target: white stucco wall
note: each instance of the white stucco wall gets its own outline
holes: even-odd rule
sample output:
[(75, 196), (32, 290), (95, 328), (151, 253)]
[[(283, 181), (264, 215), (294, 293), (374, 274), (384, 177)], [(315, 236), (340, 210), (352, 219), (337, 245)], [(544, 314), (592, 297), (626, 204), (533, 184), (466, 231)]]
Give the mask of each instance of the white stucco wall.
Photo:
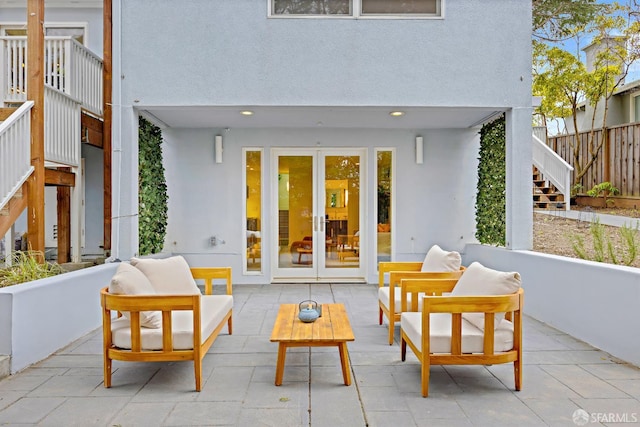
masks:
[(625, 361), (640, 366), (640, 341), (637, 336), (640, 325), (640, 269), (606, 264), (526, 251), (511, 251), (501, 248), (479, 245), (468, 245), (463, 255), (463, 263), (467, 265), (474, 261), (498, 270), (520, 272), (525, 293), (524, 309), (525, 313), (595, 347), (599, 348)]
[[(502, 0), (445, 0), (445, 19), (267, 19), (267, 2), (194, 0), (179, 4), (166, 0), (140, 0), (133, 2), (118, 0), (114, 1), (114, 66), (113, 133), (114, 141), (113, 184), (118, 200), (114, 200), (113, 241), (114, 255), (124, 260), (137, 252), (137, 170), (136, 111), (165, 106), (381, 106), (478, 107), (510, 111), (513, 121), (507, 137), (510, 166), (508, 171), (510, 212), (510, 248), (526, 248), (530, 243), (531, 201), (524, 188), (530, 189), (530, 150), (520, 145), (530, 143), (530, 117), (531, 99), (531, 5), (527, 2), (506, 2)], [(459, 199), (449, 206), (427, 203), (433, 194), (463, 198), (466, 210), (473, 212), (472, 189), (466, 178), (477, 171), (459, 167), (477, 157), (477, 147), (442, 145), (442, 166), (452, 183), (442, 186), (442, 176), (426, 174), (427, 165), (417, 170), (413, 158), (406, 163), (398, 156), (399, 210), (404, 210), (405, 231), (398, 230), (397, 259), (418, 258), (441, 233), (460, 234), (455, 242), (450, 235), (441, 237), (455, 245), (470, 241), (472, 220), (459, 212), (434, 214), (430, 211), (459, 208)], [(242, 193), (224, 177), (239, 174), (240, 151), (225, 141), (225, 164), (214, 170), (212, 165), (200, 170), (184, 162), (212, 160), (212, 139), (218, 130), (188, 130), (163, 129), (165, 135), (178, 142), (177, 134), (207, 142), (167, 150), (174, 168), (167, 180), (170, 186), (195, 193), (200, 181), (210, 184), (209, 193), (214, 193), (214, 201), (199, 196), (198, 205), (182, 204), (190, 207), (188, 216), (176, 209), (176, 200), (186, 196), (170, 196), (170, 222), (191, 220), (200, 206), (209, 214), (220, 205), (233, 211), (202, 219), (203, 230), (187, 230), (185, 234), (199, 233), (186, 248), (179, 248), (186, 235), (171, 223), (168, 250), (200, 254), (208, 238), (221, 226), (227, 233), (242, 226), (234, 201)], [(376, 138), (356, 138), (347, 145), (368, 147), (405, 145), (410, 153), (415, 134), (378, 143)], [(285, 142), (250, 136), (252, 131), (246, 130), (246, 138), (236, 144), (268, 147)], [(239, 249), (226, 246), (215, 260), (228, 263), (227, 255), (239, 259)], [(403, 196), (403, 191), (414, 186), (421, 191), (420, 198)], [(301, 129), (297, 131), (294, 145), (309, 146)], [(457, 174), (465, 176), (460, 194), (450, 190), (457, 185)], [(428, 130), (445, 135), (476, 131), (466, 128), (458, 131)], [(416, 230), (411, 250), (406, 241), (410, 228)], [(435, 216), (438, 227), (420, 226)], [(371, 129), (362, 131), (362, 136), (380, 134)], [(458, 142), (474, 139), (466, 136), (452, 139)], [(229, 218), (237, 219), (230, 229)], [(429, 142), (426, 130), (419, 130)]]
[(17, 372), (47, 357), (56, 351), (95, 329), (101, 325), (100, 289), (108, 285), (119, 264), (112, 263), (72, 272), (23, 284), (0, 288), (0, 354), (11, 355), (11, 373)]
[[(368, 145), (368, 175), (375, 172), (374, 147), (396, 148), (395, 172), (397, 181), (395, 218), (396, 260), (421, 260), (434, 242), (451, 249), (462, 250), (466, 242), (475, 242), (475, 190), (479, 137), (476, 129), (448, 130), (419, 130), (425, 139), (424, 164), (415, 164), (414, 132), (397, 130), (325, 129), (279, 130), (259, 129), (203, 130), (165, 129), (163, 146), (169, 199), (169, 218), (165, 251), (184, 254), (192, 265), (231, 265), (234, 270), (234, 283), (269, 283), (270, 275), (267, 245), (274, 237), (268, 227), (271, 216), (270, 183), (267, 173), (272, 147), (350, 147)], [(242, 147), (259, 147), (265, 146), (263, 178), (265, 189), (263, 200), (265, 217), (263, 233), (263, 276), (241, 276), (244, 245), (242, 192), (238, 189), (243, 178)], [(218, 133), (224, 137), (224, 160), (221, 165), (214, 162), (213, 138)], [(377, 281), (375, 257), (371, 257), (367, 270), (367, 279), (372, 282)], [(370, 215), (365, 225), (373, 238), (377, 220)], [(227, 243), (213, 247), (208, 244), (209, 237), (215, 236)], [(374, 187), (371, 181), (366, 191), (370, 197), (368, 203), (373, 206)], [(370, 241), (370, 254), (374, 251), (374, 242)]]
[(114, 22), (121, 21), (121, 44), (114, 43), (114, 47), (122, 49), (121, 74), (123, 104), (130, 105), (136, 99), (139, 105), (339, 105), (531, 106), (531, 3), (523, 1), (483, 0), (445, 0), (446, 18), (433, 20), (360, 19), (267, 19), (267, 3), (247, 0), (228, 1), (192, 0), (178, 3), (168, 0), (141, 0), (130, 2), (114, 0)]

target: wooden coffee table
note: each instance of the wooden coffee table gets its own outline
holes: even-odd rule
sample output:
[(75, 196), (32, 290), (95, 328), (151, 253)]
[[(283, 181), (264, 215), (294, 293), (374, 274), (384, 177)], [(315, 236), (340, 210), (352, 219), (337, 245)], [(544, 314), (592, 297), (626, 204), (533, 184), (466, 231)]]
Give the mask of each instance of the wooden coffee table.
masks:
[(275, 380), (275, 385), (279, 387), (282, 383), (287, 347), (314, 347), (337, 346), (339, 350), (342, 370), (345, 385), (351, 385), (350, 369), (346, 342), (355, 340), (345, 308), (343, 304), (322, 304), (322, 316), (312, 323), (305, 323), (299, 320), (298, 316), (299, 308), (297, 304), (282, 304), (280, 308), (275, 322), (270, 341), (279, 343)]

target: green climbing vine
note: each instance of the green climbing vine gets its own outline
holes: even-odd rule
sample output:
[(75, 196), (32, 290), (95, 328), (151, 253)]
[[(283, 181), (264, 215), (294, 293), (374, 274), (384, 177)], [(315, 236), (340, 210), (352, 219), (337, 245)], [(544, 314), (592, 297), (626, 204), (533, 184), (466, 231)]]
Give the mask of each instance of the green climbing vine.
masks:
[(506, 239), (506, 206), (505, 199), (506, 195), (505, 176), (506, 172), (505, 145), (505, 120), (504, 116), (483, 126), (480, 132), (480, 147), (478, 171), (478, 184), (476, 202), (476, 237), (481, 243), (504, 246)]
[(162, 134), (160, 129), (142, 117), (139, 117), (139, 251), (140, 255), (146, 255), (161, 252), (163, 248), (167, 224), (167, 190), (162, 159)]

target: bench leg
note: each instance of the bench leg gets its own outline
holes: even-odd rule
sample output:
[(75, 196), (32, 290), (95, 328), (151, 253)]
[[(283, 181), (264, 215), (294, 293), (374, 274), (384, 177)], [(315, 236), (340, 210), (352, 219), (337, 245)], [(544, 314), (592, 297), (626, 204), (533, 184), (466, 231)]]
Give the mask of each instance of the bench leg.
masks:
[(423, 360), (421, 360), (421, 380), (422, 396), (427, 398), (428, 394), (429, 383), (430, 369), (430, 363), (428, 354), (425, 358), (424, 353), (422, 356)]
[(350, 371), (348, 351), (346, 341), (338, 344), (340, 356), (344, 382), (345, 385), (348, 386), (351, 384), (351, 380)]
[(107, 357), (106, 353), (108, 350), (105, 349), (104, 362), (104, 387), (106, 388), (110, 388), (111, 386), (112, 363), (112, 360)]
[(394, 315), (390, 315), (388, 320), (389, 328), (389, 345), (392, 345), (394, 341), (395, 323), (394, 319), (391, 317)]
[(279, 387), (282, 383), (285, 363), (286, 355), (286, 350), (287, 346), (283, 343), (279, 343), (276, 369), (275, 380), (275, 385)]
[(196, 388), (195, 386), (196, 391), (200, 392), (201, 390), (202, 374), (202, 357), (201, 359), (198, 355), (194, 360), (195, 382)]

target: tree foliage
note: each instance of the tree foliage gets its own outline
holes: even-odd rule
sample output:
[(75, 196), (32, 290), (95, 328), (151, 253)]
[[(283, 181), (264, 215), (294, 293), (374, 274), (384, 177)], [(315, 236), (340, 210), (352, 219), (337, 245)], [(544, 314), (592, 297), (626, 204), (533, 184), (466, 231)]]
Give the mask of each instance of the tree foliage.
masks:
[[(533, 94), (542, 97), (542, 102), (536, 112), (546, 118), (562, 118), (571, 120), (576, 134), (580, 131), (578, 119), (579, 109), (583, 103), (589, 105), (590, 122), (585, 142), (577, 137), (570, 142), (575, 170), (574, 175), (574, 184), (579, 183), (595, 162), (607, 140), (608, 133), (603, 131), (603, 137), (596, 140), (596, 130), (606, 127), (610, 99), (618, 88), (623, 84), (633, 63), (640, 58), (640, 29), (637, 0), (624, 6), (617, 3), (602, 6), (583, 29), (593, 35), (592, 44), (599, 47), (592, 59), (593, 68), (589, 70), (583, 65), (580, 57), (559, 48), (540, 43), (534, 43), (534, 73)], [(601, 122), (595, 123), (599, 112), (601, 112)], [(584, 34), (575, 33), (576, 38)], [(584, 150), (583, 144), (586, 144), (586, 155)]]
[(505, 119), (504, 116), (484, 125), (480, 132), (480, 144), (476, 206), (476, 237), (480, 243), (505, 246), (506, 238), (506, 168), (505, 145), (506, 138), (505, 129)]
[(139, 255), (146, 255), (161, 252), (163, 248), (167, 223), (167, 191), (162, 160), (162, 134), (160, 129), (140, 116), (139, 124)]
[(534, 37), (540, 40), (553, 41), (557, 41), (569, 38), (588, 25), (603, 8), (603, 5), (596, 3), (596, 0), (532, 0), (533, 32)]

